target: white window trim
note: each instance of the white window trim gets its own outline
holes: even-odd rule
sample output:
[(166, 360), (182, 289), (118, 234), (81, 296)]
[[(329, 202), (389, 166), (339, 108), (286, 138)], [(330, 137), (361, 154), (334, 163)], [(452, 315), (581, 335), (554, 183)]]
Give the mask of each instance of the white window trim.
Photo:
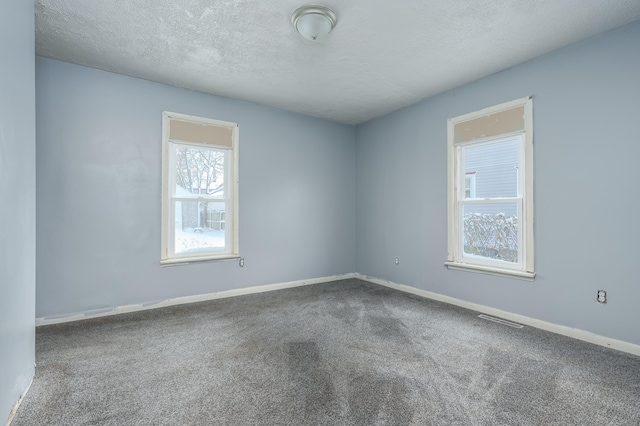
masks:
[[(466, 205), (491, 204), (515, 204), (519, 212), (523, 212), (524, 189), (522, 180), (518, 180), (517, 196), (511, 197), (478, 198), (466, 199), (466, 180), (467, 176), (464, 171), (466, 167), (463, 154), (464, 148), (471, 146), (480, 146), (509, 141), (518, 140), (519, 150), (518, 167), (524, 168), (524, 131), (492, 137), (477, 139), (455, 145), (457, 162), (460, 166), (456, 171), (457, 201), (455, 207), (458, 229), (461, 230), (463, 226), (463, 218), (462, 211)], [(524, 270), (523, 250), (518, 250), (518, 261), (514, 263), (490, 259), (485, 257), (466, 254), (463, 249), (464, 237), (462, 232), (457, 232), (456, 259), (462, 264), (501, 269)], [(518, 227), (518, 242), (523, 241), (523, 229)], [(523, 217), (522, 213), (518, 213), (519, 218)]]
[[(533, 191), (533, 110), (532, 97), (526, 97), (456, 117), (448, 120), (447, 158), (448, 182), (448, 255), (445, 264), (449, 269), (464, 270), (532, 280), (535, 276), (534, 265), (534, 224)], [(511, 267), (505, 267), (498, 262), (469, 261), (462, 256), (461, 237), (461, 226), (458, 198), (465, 193), (464, 180), (456, 177), (460, 175), (456, 169), (457, 159), (457, 152), (456, 148), (454, 130), (456, 124), (510, 109), (518, 108), (524, 106), (524, 147), (520, 151), (521, 157), (519, 163), (524, 164), (525, 174), (521, 175), (522, 205), (522, 218), (518, 218), (523, 224), (519, 250), (523, 250), (521, 257), (521, 264), (516, 270)], [(502, 139), (506, 134), (488, 138), (488, 140)], [(477, 143), (482, 141), (477, 139), (469, 142)]]
[[(164, 111), (162, 115), (162, 204), (161, 258), (160, 265), (185, 264), (195, 262), (236, 259), (240, 257), (239, 250), (238, 224), (239, 212), (239, 161), (238, 157), (239, 147), (239, 127), (236, 123)], [(171, 208), (172, 198), (169, 187), (172, 157), (171, 150), (171, 142), (175, 142), (180, 144), (225, 149), (230, 151), (231, 164), (225, 163), (225, 167), (231, 167), (230, 180), (232, 198), (230, 202), (231, 206), (231, 230), (227, 226), (226, 231), (231, 231), (231, 236), (227, 235), (227, 241), (230, 246), (228, 250), (221, 254), (205, 253), (198, 255), (190, 254), (181, 256), (177, 255), (170, 257), (170, 245), (173, 240), (175, 225), (172, 215), (173, 208)], [(194, 122), (228, 128), (232, 133), (232, 148), (208, 144), (201, 144), (179, 140), (170, 140), (170, 119)], [(204, 197), (195, 197), (194, 201), (202, 198), (206, 201)]]

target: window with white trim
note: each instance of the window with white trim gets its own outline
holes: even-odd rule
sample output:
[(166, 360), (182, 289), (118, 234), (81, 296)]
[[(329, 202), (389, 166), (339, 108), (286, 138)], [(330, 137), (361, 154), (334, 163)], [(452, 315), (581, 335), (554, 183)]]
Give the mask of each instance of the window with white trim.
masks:
[(238, 237), (238, 125), (235, 123), (163, 111), (162, 170), (162, 243), (161, 260), (163, 264), (234, 258), (239, 256)]
[(451, 269), (462, 269), (534, 279), (533, 203), (533, 162), (532, 99), (528, 97), (449, 119), (448, 124), (448, 258), (445, 264)]

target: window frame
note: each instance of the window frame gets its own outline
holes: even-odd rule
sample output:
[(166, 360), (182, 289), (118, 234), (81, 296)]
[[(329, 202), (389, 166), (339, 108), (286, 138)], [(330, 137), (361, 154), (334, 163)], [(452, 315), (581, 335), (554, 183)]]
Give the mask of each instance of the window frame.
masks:
[[(239, 160), (238, 156), (239, 144), (239, 127), (237, 123), (165, 111), (162, 115), (162, 203), (161, 234), (161, 265), (181, 264), (195, 262), (236, 259), (240, 257), (239, 251), (238, 224), (239, 211), (238, 207), (239, 179)], [(193, 253), (175, 254), (175, 215), (174, 202), (183, 200), (201, 202), (225, 202), (225, 251), (215, 250)], [(224, 167), (225, 181), (225, 194), (223, 198), (216, 198), (206, 194), (179, 195), (175, 194), (175, 156), (174, 151), (176, 146), (210, 149), (225, 151)], [(225, 128), (231, 130), (231, 147), (220, 144), (174, 139), (170, 138), (171, 124), (173, 120)]]
[[(518, 213), (523, 211), (524, 189), (523, 179), (517, 179), (516, 195), (509, 197), (487, 197), (483, 198), (473, 197), (466, 198), (466, 157), (465, 152), (467, 148), (491, 145), (509, 141), (517, 141), (518, 147), (518, 162), (517, 169), (524, 169), (524, 132), (517, 132), (493, 137), (477, 139), (467, 142), (457, 144), (455, 148), (457, 157), (456, 162), (456, 179), (458, 179), (456, 199), (456, 216), (458, 229), (457, 238), (457, 257), (461, 263), (466, 263), (512, 270), (523, 270), (524, 258), (522, 249), (518, 248), (518, 261), (514, 263), (464, 253), (464, 206), (499, 204), (514, 204)], [(518, 242), (523, 241), (523, 232), (524, 223), (518, 220)], [(463, 178), (465, 181), (464, 188), (462, 184)], [(517, 217), (522, 217), (521, 213)]]
[[(445, 265), (450, 269), (458, 269), (531, 280), (535, 278), (534, 261), (533, 172), (533, 106), (531, 97), (526, 97), (449, 119), (447, 125), (447, 146), (448, 156), (447, 163), (448, 177), (447, 182), (448, 204), (448, 253)], [(502, 198), (506, 202), (516, 202), (519, 210), (518, 225), (518, 263), (514, 264), (510, 262), (466, 255), (464, 253), (464, 242), (463, 217), (464, 205), (478, 203), (500, 203), (500, 198), (481, 198), (465, 199), (466, 174), (461, 151), (466, 147), (501, 142), (522, 135), (519, 148), (518, 169), (518, 196)], [(482, 118), (494, 114), (522, 107), (524, 111), (523, 122), (523, 129), (501, 133), (487, 137), (482, 137), (456, 142), (455, 126), (461, 123)]]

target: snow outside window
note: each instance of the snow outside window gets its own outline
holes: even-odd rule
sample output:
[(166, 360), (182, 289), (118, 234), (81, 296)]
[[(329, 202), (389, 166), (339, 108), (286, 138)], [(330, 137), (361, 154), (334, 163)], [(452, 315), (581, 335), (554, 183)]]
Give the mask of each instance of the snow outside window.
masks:
[(162, 241), (161, 264), (180, 263), (204, 260), (226, 259), (238, 257), (238, 210), (237, 206), (238, 196), (237, 162), (238, 124), (209, 119), (165, 112), (163, 116), (163, 192), (162, 215)]
[(532, 103), (529, 97), (451, 119), (448, 124), (448, 240), (449, 252), (446, 264), (450, 269), (464, 269), (502, 275), (513, 275), (524, 278), (534, 279), (533, 235), (532, 116)]

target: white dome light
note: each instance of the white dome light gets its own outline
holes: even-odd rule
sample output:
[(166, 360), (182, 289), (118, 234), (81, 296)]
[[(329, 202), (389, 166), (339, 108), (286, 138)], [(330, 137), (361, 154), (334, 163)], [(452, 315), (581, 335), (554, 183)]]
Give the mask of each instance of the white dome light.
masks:
[(291, 21), (294, 27), (305, 39), (312, 41), (318, 40), (329, 34), (333, 29), (337, 22), (337, 16), (332, 10), (324, 6), (314, 5), (301, 7), (294, 12), (291, 17)]

